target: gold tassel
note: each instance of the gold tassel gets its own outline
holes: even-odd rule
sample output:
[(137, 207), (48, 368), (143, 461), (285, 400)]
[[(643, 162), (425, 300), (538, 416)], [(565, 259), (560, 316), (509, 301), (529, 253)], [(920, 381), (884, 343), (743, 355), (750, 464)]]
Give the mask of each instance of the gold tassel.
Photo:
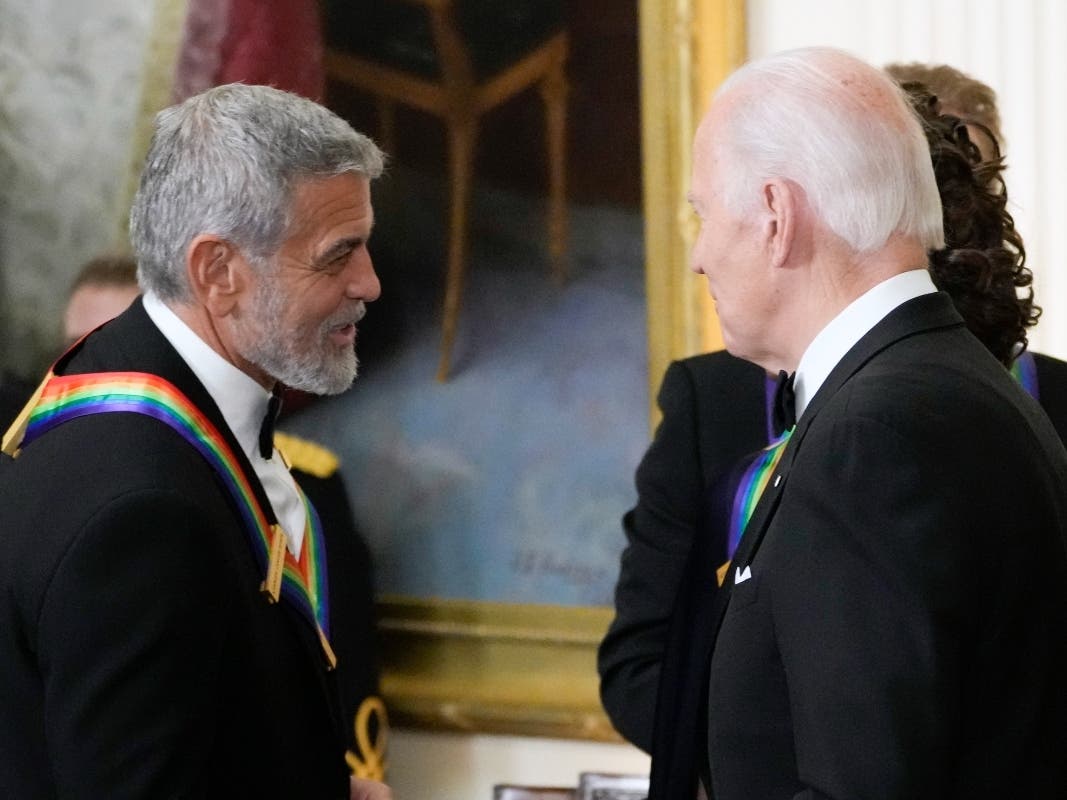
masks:
[(25, 406), (8, 429), (0, 444), (0, 452), (10, 456), (16, 458), (27, 428), (30, 416), (32, 412), (38, 403), (46, 385), (54, 376), (50, 369)]
[[(345, 757), (354, 777), (368, 780), (385, 781), (388, 765), (386, 758), (389, 726), (385, 705), (380, 697), (372, 695), (364, 699), (356, 713), (354, 721), (354, 731), (356, 739), (356, 750), (361, 751), (364, 757), (352, 750), (347, 751)], [(377, 734), (372, 741), (370, 726), (371, 717), (378, 716)]]
[(268, 594), (272, 602), (279, 602), (286, 552), (286, 537), (284, 532), (278, 524), (273, 524), (271, 528), (271, 538), (266, 578), (261, 586), (261, 590)]

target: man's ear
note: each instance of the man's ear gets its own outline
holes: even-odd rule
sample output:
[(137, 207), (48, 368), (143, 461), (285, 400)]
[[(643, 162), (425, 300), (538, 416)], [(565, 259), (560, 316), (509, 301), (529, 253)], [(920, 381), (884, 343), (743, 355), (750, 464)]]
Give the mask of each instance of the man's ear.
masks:
[(195, 300), (215, 317), (223, 317), (232, 313), (241, 295), (249, 284), (248, 265), (234, 245), (223, 238), (210, 234), (200, 234), (192, 240), (188, 248), (186, 265), (189, 282)]
[(781, 267), (787, 262), (796, 244), (798, 217), (800, 209), (797, 186), (790, 182), (773, 178), (765, 183), (762, 191), (761, 202), (765, 228), (765, 239), (769, 252), (772, 267)]

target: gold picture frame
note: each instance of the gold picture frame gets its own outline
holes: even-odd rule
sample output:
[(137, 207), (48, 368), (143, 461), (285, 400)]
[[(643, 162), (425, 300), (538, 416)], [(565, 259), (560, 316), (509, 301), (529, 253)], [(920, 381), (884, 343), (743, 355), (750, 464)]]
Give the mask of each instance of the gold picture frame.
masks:
[[(595, 651), (613, 616), (612, 608), (539, 605), (392, 597), (378, 603), (383, 647), (382, 689), (393, 724), (455, 731), (500, 733), (611, 741), (620, 740), (600, 705)], [(693, 132), (715, 86), (743, 61), (745, 50), (744, 0), (639, 0), (639, 21), (649, 374), (652, 398), (669, 360), (721, 346), (716, 317), (704, 283), (687, 272), (688, 253), (695, 234), (695, 221), (686, 199)]]
[(595, 650), (611, 619), (611, 608), (580, 607), (392, 597), (378, 602), (379, 624), (383, 648), (382, 693), (393, 725), (455, 731), (500, 733), (610, 741), (618, 739), (599, 703)]
[(723, 347), (713, 304), (703, 281), (695, 280), (688, 270), (688, 255), (696, 235), (696, 220), (686, 198), (691, 168), (691, 146), (696, 127), (717, 85), (744, 61), (746, 48), (745, 7), (743, 0), (641, 0), (639, 6), (643, 168), (650, 398), (653, 423), (656, 418), (654, 399), (660, 378), (671, 360)]

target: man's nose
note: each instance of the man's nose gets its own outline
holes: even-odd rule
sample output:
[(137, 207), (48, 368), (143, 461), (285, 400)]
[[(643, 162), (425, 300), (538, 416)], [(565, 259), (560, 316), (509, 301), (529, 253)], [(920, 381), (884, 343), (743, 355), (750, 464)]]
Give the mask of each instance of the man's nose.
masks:
[(353, 299), (359, 299), (365, 302), (371, 302), (379, 298), (381, 291), (380, 281), (374, 268), (369, 252), (365, 252), (362, 258), (356, 259), (356, 263), (353, 268), (353, 272), (346, 286), (346, 295)]

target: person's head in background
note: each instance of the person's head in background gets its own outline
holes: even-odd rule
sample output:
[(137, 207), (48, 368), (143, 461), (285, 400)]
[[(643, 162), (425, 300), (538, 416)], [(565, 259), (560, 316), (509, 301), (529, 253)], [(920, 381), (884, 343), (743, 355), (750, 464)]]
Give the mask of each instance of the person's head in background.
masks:
[(1004, 142), (995, 91), (986, 84), (949, 65), (912, 62), (908, 63), (892, 63), (885, 66), (885, 71), (900, 84), (912, 82), (921, 83), (940, 100), (942, 113), (958, 117), (968, 126), (971, 140), (977, 145), (984, 161), (991, 161), (1000, 157), (1004, 149)]
[(79, 272), (72, 283), (67, 304), (63, 316), (63, 342), (68, 346), (92, 330), (123, 312), (140, 293), (136, 275), (136, 262), (129, 256), (99, 256), (86, 263)]
[[(1025, 265), (1025, 248), (1007, 207), (1007, 193), (1003, 180), (1003, 158), (987, 159), (972, 137), (976, 128), (955, 110), (947, 107), (934, 89), (920, 82), (904, 81), (901, 85), (920, 118), (927, 140), (942, 206), (945, 247), (930, 254), (930, 271), (936, 286), (949, 294), (971, 332), (1004, 364), (1008, 366), (1027, 344), (1027, 330), (1037, 323), (1042, 309), (1034, 303), (1031, 272)], [(947, 70), (969, 82), (968, 77), (949, 67), (935, 67), (937, 71)], [(988, 141), (982, 132), (977, 135)]]

